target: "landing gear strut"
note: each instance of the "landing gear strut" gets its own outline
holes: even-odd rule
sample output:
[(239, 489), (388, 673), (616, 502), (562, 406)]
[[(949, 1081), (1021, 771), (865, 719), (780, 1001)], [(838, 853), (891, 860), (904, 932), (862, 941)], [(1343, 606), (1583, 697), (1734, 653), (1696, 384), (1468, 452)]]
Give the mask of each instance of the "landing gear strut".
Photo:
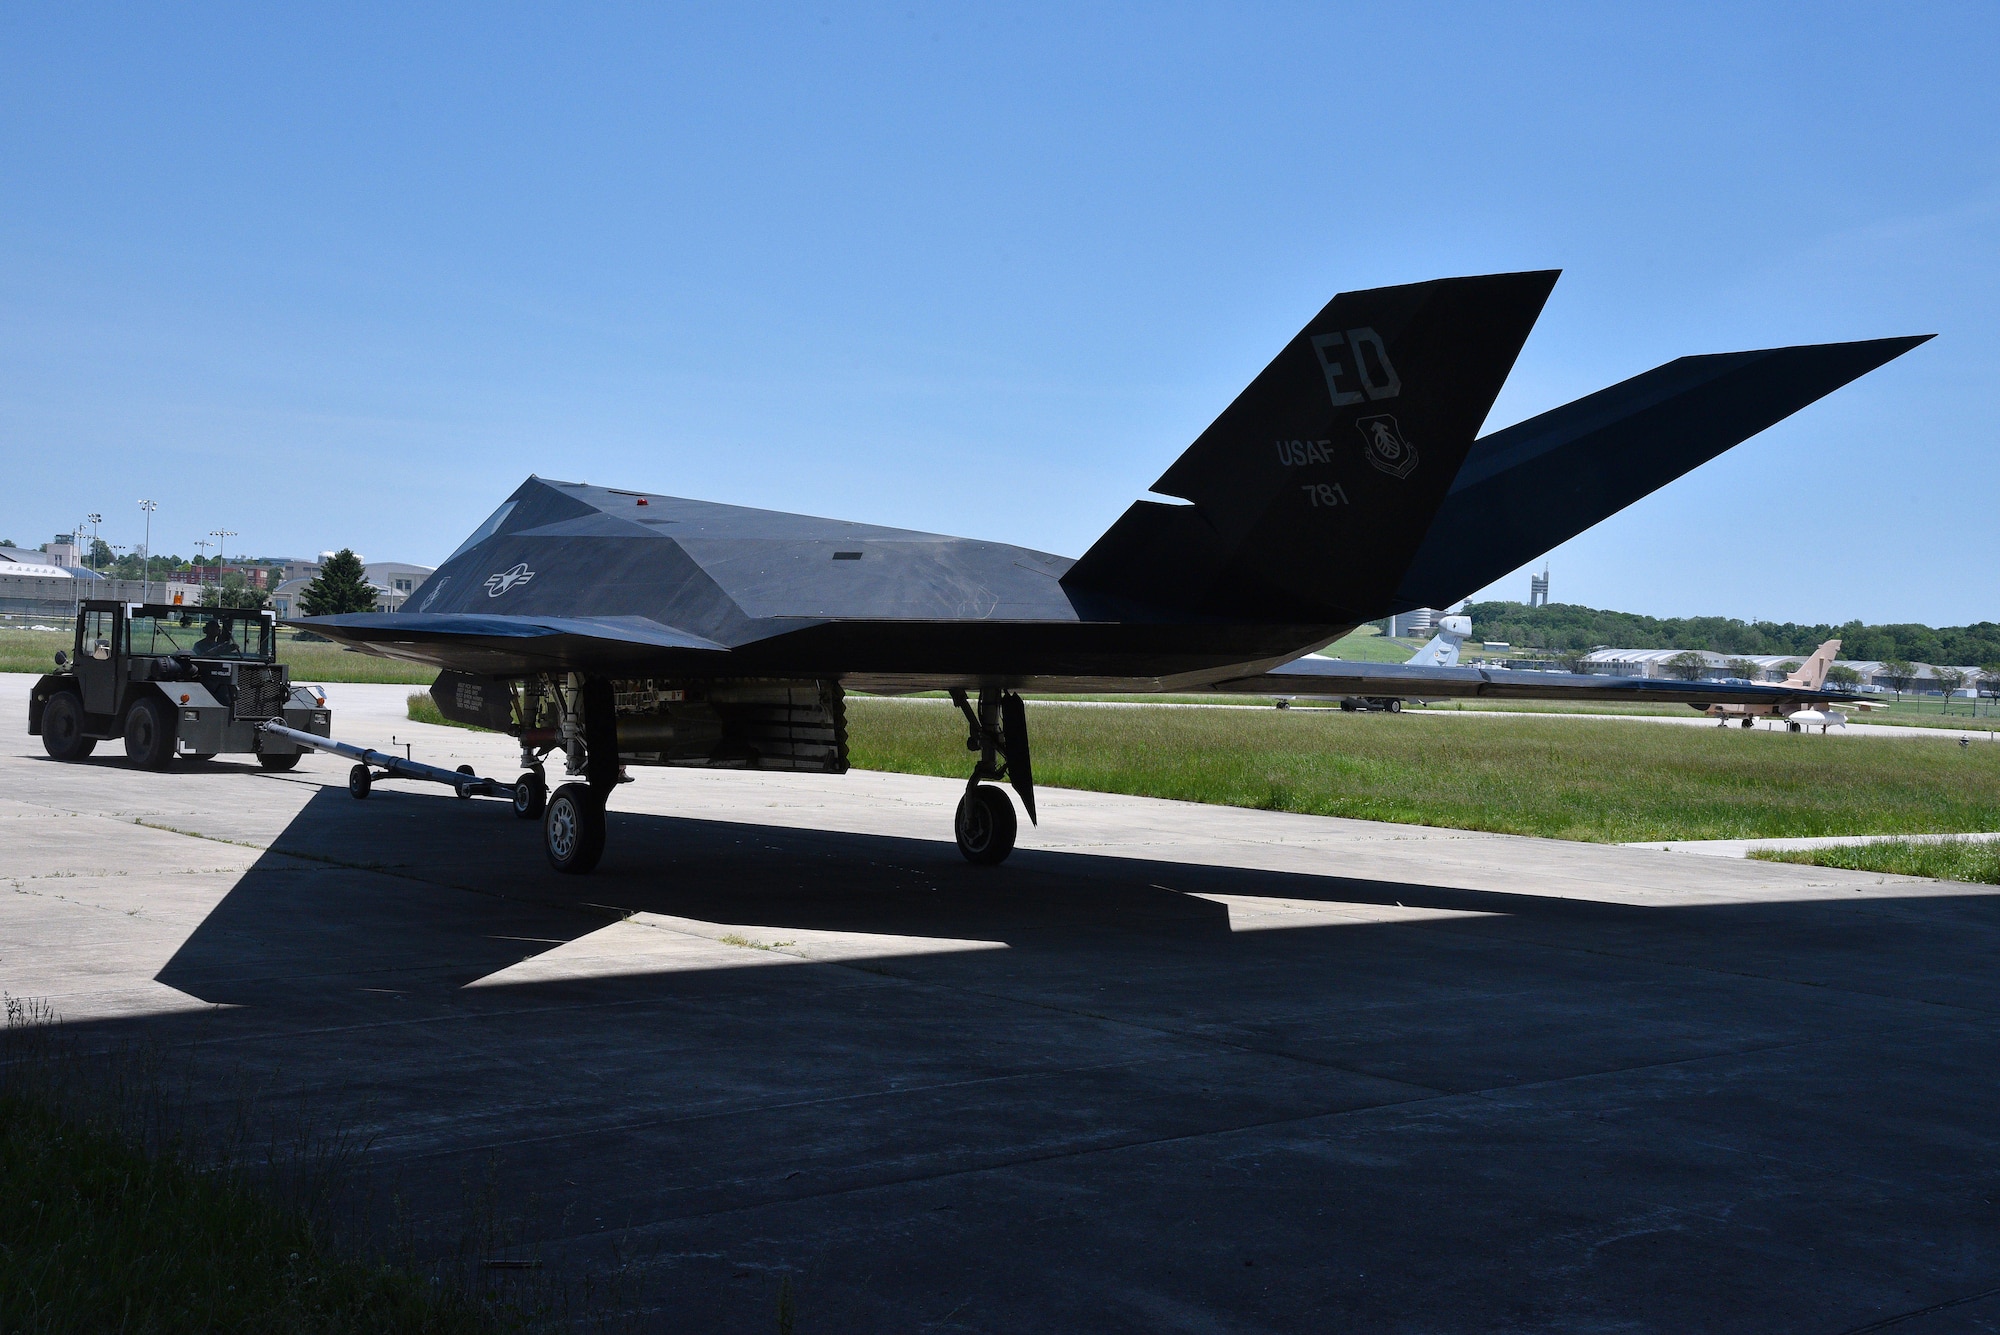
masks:
[(998, 865), (1013, 851), (1019, 825), (1012, 804), (1003, 790), (982, 781), (1007, 782), (1015, 791), (1032, 823), (1037, 820), (1024, 705), (1016, 693), (981, 688), (976, 711), (964, 689), (954, 688), (950, 696), (968, 721), (967, 750), (980, 753), (954, 817), (954, 831), (960, 852), (974, 865)]
[[(566, 722), (563, 732), (570, 756), (569, 773), (582, 775), (583, 782), (562, 783), (540, 807), (547, 860), (554, 870), (568, 874), (585, 874), (594, 869), (603, 854), (606, 837), (605, 801), (624, 776), (619, 761), (614, 689), (608, 677), (572, 679), (571, 689), (562, 697), (564, 708), (581, 716)], [(517, 798), (516, 813), (528, 816)], [(547, 791), (538, 783), (536, 792)]]

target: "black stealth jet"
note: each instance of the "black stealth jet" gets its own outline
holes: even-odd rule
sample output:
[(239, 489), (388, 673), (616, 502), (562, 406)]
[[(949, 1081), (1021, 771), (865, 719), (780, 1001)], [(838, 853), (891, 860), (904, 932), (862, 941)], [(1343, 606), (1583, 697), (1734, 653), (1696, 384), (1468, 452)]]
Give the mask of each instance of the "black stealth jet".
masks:
[[(560, 871), (589, 871), (603, 850), (605, 801), (630, 763), (844, 771), (844, 692), (949, 691), (967, 718), (976, 763), (954, 824), (960, 849), (975, 862), (1000, 862), (1013, 847), (1017, 818), (1005, 791), (982, 780), (1006, 780), (1035, 817), (1022, 692), (1238, 691), (1280, 695), (1353, 694), (1359, 668), (1307, 656), (1364, 622), (1420, 606), (1447, 606), (1924, 339), (1900, 338), (1684, 358), (1485, 438), (1477, 434), (1558, 275), (1534, 272), (1441, 280), (1337, 295), (1152, 486), (1165, 500), (1139, 500), (1078, 560), (1014, 546), (530, 477), (396, 613), (303, 618), (296, 623), (358, 648), (442, 668), (433, 693), (447, 717), (507, 730), (523, 745), (518, 812), (542, 816), (549, 859)], [(1794, 689), (1404, 668), (1387, 694), (1780, 701), (1829, 699)], [(558, 748), (575, 780), (548, 795), (540, 761)]]

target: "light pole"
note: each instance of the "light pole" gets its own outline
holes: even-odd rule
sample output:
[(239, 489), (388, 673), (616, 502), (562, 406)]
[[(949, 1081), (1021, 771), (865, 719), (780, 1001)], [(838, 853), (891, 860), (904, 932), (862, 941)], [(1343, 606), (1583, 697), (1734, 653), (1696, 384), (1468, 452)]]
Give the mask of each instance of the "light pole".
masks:
[(85, 516), (86, 520), (92, 526), (93, 538), (93, 544), (86, 563), (95, 575), (94, 555), (96, 546), (100, 538), (101, 515), (93, 513)]
[[(222, 566), (226, 565), (226, 538), (240, 535), (235, 531), (219, 529), (210, 531), (210, 536), (216, 539), (216, 545), (218, 561), (216, 568), (216, 582), (219, 588), (223, 578)], [(218, 592), (218, 603), (221, 596)]]
[(141, 499), (137, 503), (145, 515), (145, 541), (142, 560), (142, 603), (149, 601), (150, 549), (150, 521), (152, 513), (157, 509), (157, 503), (149, 499)]

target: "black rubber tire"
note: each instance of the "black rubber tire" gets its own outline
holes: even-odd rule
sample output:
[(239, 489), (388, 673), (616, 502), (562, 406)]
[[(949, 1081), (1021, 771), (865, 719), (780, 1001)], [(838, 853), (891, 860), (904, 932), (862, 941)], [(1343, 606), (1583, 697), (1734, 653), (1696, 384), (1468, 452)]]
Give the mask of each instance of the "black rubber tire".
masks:
[(517, 817), (526, 820), (538, 819), (542, 815), (547, 804), (548, 792), (546, 781), (541, 773), (531, 770), (522, 773), (516, 781), (513, 808)]
[(371, 791), (373, 779), (372, 773), (366, 764), (356, 764), (351, 768), (348, 779), (348, 790), (351, 796), (358, 800), (367, 798)]
[(1787, 731), (1797, 733), (1802, 731), (1802, 725), (1795, 722), (1787, 721)]
[(74, 691), (61, 690), (52, 694), (45, 704), (42, 719), (42, 742), (48, 755), (59, 761), (77, 761), (89, 757), (97, 742), (83, 735), (84, 713), (80, 699)]
[(178, 714), (156, 696), (146, 695), (135, 701), (127, 711), (123, 733), (124, 745), (128, 760), (139, 768), (158, 771), (167, 769), (175, 758), (175, 730)]
[(549, 796), (543, 816), (545, 854), (551, 867), (559, 873), (581, 875), (593, 870), (602, 856), (606, 840), (605, 810), (602, 799), (586, 783), (564, 783)]
[(954, 820), (955, 838), (962, 855), (975, 865), (997, 865), (1005, 860), (1013, 850), (1018, 832), (1018, 820), (1012, 803), (1003, 789), (991, 785), (979, 785), (969, 789), (959, 803)]
[(1344, 699), (1340, 701), (1340, 709), (1344, 712), (1356, 712), (1357, 706), (1354, 700), (1350, 699)]
[[(456, 768), (455, 772), (462, 775), (471, 776), (476, 776), (476, 772), (470, 764), (462, 764)], [(457, 798), (469, 800), (471, 793), (465, 786), (455, 786), (454, 791)]]
[(206, 762), (214, 759), (217, 753), (190, 753), (184, 756), (183, 759), (190, 762)]
[[(290, 770), (296, 767), (301, 757), (300, 753), (295, 752), (288, 754), (275, 754), (259, 753), (257, 759), (262, 768), (268, 771), (280, 772)], [(205, 759), (209, 757), (189, 757), (193, 759)]]
[(1391, 698), (1387, 704), (1387, 711), (1393, 713), (1399, 713), (1403, 711), (1404, 703), (1400, 698)]
[(1754, 718), (1750, 717), (1745, 717), (1741, 722), (1741, 727), (1745, 729), (1750, 729), (1754, 727)]

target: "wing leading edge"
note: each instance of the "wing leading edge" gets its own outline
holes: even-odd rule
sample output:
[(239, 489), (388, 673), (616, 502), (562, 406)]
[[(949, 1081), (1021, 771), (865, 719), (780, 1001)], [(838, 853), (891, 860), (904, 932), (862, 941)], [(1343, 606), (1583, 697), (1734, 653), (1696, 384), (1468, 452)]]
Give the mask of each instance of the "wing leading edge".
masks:
[(296, 619), (291, 623), (366, 652), (486, 675), (520, 674), (553, 670), (596, 668), (628, 662), (658, 663), (682, 656), (710, 671), (729, 651), (728, 646), (640, 616), (566, 617), (511, 616), (462, 613), (432, 614), (399, 612), (350, 614)]

